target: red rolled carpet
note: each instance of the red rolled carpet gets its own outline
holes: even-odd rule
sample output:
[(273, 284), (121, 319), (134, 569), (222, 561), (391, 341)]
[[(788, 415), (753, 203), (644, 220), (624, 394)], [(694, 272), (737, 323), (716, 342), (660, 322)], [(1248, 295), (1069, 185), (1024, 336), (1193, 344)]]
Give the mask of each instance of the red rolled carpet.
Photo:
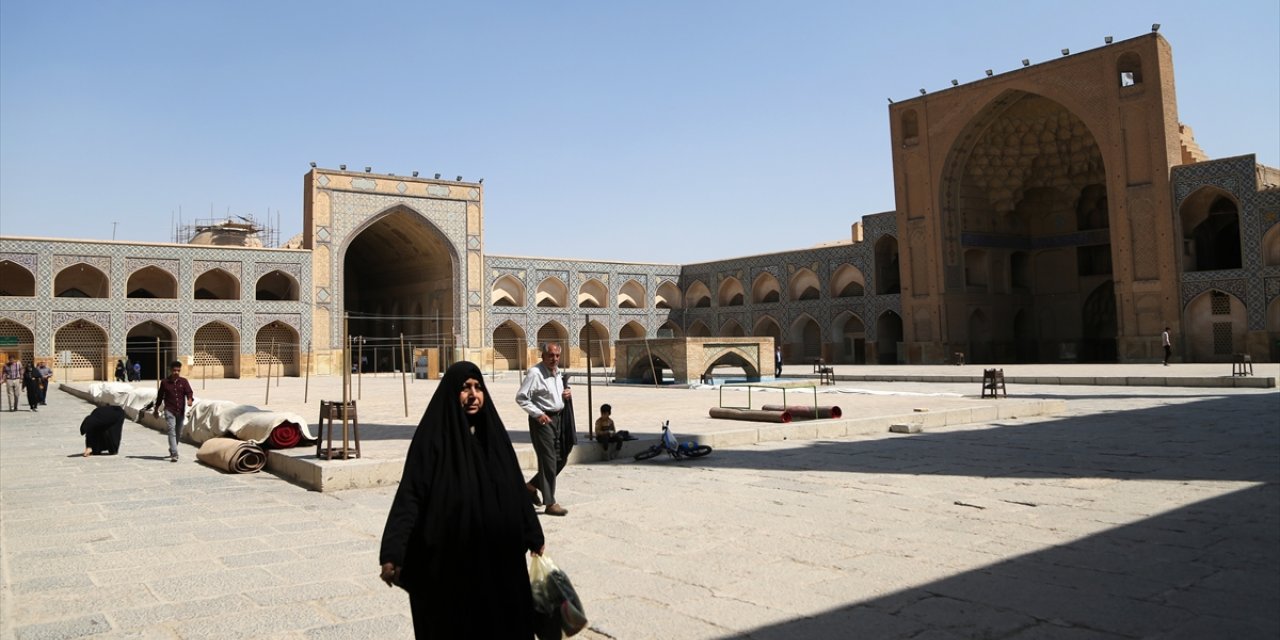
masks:
[(283, 449), (295, 447), (301, 442), (302, 436), (299, 426), (291, 422), (283, 422), (272, 429), (266, 443), (272, 448)]

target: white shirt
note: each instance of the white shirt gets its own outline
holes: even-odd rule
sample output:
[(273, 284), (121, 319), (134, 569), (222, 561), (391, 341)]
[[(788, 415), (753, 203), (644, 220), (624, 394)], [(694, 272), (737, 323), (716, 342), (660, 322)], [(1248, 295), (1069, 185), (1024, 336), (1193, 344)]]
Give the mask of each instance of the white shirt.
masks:
[(1162, 335), (1162, 346), (1171, 346), (1170, 336), (1168, 331), (1163, 331), (1161, 335)]
[(548, 412), (557, 412), (563, 410), (564, 406), (563, 397), (563, 383), (558, 371), (554, 373), (540, 362), (539, 364), (529, 369), (516, 395), (516, 402), (529, 416), (536, 418)]

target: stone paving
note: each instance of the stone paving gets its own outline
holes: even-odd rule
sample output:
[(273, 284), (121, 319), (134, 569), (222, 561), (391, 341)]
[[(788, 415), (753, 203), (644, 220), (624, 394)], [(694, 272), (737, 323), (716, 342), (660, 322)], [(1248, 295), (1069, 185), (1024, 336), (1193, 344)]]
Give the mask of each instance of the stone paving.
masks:
[[(1014, 390), (1019, 395), (1066, 401), (1065, 414), (932, 428), (915, 435), (882, 434), (721, 447), (703, 460), (584, 464), (567, 467), (559, 484), (569, 517), (543, 519), (550, 555), (574, 578), (592, 621), (587, 638), (1277, 638), (1280, 633), (1280, 398), (1275, 390), (1035, 385)], [(0, 638), (379, 638), (412, 636), (406, 597), (377, 580), (377, 546), (393, 487), (324, 493), (307, 491), (268, 475), (229, 476), (195, 463), (189, 445), (178, 465), (166, 461), (164, 435), (127, 422), (120, 456), (83, 459), (77, 425), (90, 405), (55, 392), (40, 413), (0, 412)], [(972, 384), (858, 383), (867, 390), (973, 394)], [(520, 416), (503, 406), (509, 424)]]

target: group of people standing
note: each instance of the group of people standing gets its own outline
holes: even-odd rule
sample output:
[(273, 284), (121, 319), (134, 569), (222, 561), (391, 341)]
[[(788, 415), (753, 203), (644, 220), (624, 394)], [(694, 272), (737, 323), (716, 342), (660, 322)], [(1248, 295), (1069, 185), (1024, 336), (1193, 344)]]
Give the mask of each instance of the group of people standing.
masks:
[(9, 411), (17, 411), (21, 390), (25, 392), (30, 411), (38, 411), (38, 407), (46, 404), (48, 385), (53, 376), (53, 371), (42, 361), (32, 365), (24, 365), (14, 356), (10, 355), (8, 361), (0, 371), (0, 386), (3, 386), (8, 400)]
[(121, 360), (117, 360), (114, 375), (116, 381), (120, 382), (137, 381), (141, 381), (141, 366), (140, 362), (135, 361), (131, 363)]

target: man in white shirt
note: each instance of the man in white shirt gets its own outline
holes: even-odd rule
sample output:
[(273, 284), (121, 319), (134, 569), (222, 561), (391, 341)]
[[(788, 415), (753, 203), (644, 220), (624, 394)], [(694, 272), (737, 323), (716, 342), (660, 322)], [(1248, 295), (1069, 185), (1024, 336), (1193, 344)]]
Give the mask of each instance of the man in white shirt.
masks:
[(1164, 366), (1168, 366), (1172, 351), (1171, 346), (1170, 331), (1170, 327), (1165, 327), (1161, 335), (1163, 349), (1164, 351), (1164, 360), (1163, 362)]
[[(558, 369), (561, 352), (560, 346), (552, 343), (543, 344), (541, 362), (528, 370), (516, 396), (516, 402), (528, 415), (530, 434), (538, 465), (538, 472), (526, 485), (534, 504), (546, 503), (545, 513), (554, 516), (567, 515), (567, 510), (558, 504), (555, 498), (556, 476), (561, 465), (557, 464), (560, 449), (562, 411), (565, 406), (564, 401), (572, 396), (570, 390), (565, 388)], [(541, 501), (537, 498), (540, 491)]]

